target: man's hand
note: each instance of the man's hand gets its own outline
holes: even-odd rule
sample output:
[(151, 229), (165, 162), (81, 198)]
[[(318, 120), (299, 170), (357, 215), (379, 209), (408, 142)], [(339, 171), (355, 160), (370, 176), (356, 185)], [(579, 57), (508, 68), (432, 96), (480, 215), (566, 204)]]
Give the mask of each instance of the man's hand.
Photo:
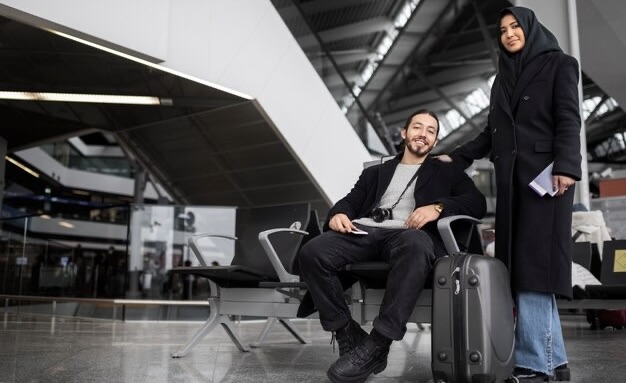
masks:
[(343, 213), (338, 213), (333, 216), (329, 222), (329, 227), (334, 231), (342, 233), (349, 233), (352, 231), (357, 229), (347, 215)]
[(443, 154), (434, 157), (443, 162), (451, 162), (453, 161), (451, 157), (447, 155)]
[(440, 214), (436, 209), (435, 211), (435, 205), (428, 205), (417, 208), (413, 211), (409, 216), (405, 222), (405, 226), (409, 228), (417, 229), (421, 229), (425, 225), (430, 222), (434, 221), (439, 218)]

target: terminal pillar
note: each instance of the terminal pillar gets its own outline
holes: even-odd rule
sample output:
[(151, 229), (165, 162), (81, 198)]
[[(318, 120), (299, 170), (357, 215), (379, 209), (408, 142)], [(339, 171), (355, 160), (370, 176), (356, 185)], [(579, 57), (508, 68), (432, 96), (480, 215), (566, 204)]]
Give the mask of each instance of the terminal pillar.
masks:
[(0, 137), (0, 211), (2, 210), (3, 202), (3, 194), (5, 186), (5, 169), (7, 150), (7, 141), (2, 137)]
[(142, 238), (142, 216), (144, 204), (144, 193), (146, 182), (146, 171), (139, 164), (135, 163), (134, 203), (131, 208), (130, 215), (130, 247), (128, 263), (128, 271), (129, 279), (128, 290), (126, 294), (127, 298), (132, 299), (141, 298), (141, 293), (139, 290), (139, 274), (143, 269)]

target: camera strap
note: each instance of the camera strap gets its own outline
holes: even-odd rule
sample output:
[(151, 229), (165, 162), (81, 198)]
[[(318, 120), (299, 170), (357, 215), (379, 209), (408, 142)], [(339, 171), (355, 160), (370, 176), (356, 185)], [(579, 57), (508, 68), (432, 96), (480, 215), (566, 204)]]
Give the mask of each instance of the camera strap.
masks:
[(397, 200), (391, 207), (390, 209), (392, 210), (397, 206), (404, 194), (408, 189), (413, 182), (415, 181), (418, 176), (419, 168), (418, 169), (409, 181), (400, 195)]

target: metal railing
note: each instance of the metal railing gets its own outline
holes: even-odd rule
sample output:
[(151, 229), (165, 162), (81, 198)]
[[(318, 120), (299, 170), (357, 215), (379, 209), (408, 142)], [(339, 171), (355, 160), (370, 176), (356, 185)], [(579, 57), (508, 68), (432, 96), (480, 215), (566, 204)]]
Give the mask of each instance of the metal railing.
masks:
[[(76, 317), (118, 320), (120, 321), (137, 320), (128, 317), (128, 308), (157, 308), (168, 307), (167, 320), (189, 320), (189, 318), (178, 318), (177, 312), (171, 312), (179, 307), (209, 307), (209, 301), (173, 300), (115, 299), (106, 299), (63, 297), (37, 296), (9, 295), (0, 295), (0, 299), (3, 303), (3, 311), (5, 318), (10, 314), (19, 314), (44, 315), (52, 318), (59, 317)], [(99, 312), (110, 312), (110, 319), (99, 316), (84, 315), (95, 310), (86, 309), (80, 305), (89, 305), (104, 309)], [(59, 306), (63, 303), (74, 304), (73, 307), (63, 309)], [(206, 315), (193, 320), (202, 321), (206, 319)], [(150, 319), (143, 318), (142, 320), (150, 321)], [(30, 302), (24, 306), (23, 302)], [(161, 319), (152, 319), (153, 320), (164, 321)], [(36, 304), (41, 302), (43, 305)]]

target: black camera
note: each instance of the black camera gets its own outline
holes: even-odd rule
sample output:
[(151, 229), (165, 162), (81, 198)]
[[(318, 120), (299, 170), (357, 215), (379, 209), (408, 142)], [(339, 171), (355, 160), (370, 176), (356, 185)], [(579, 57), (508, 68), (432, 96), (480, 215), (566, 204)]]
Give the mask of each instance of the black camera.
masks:
[(370, 218), (376, 222), (378, 223), (382, 222), (386, 220), (393, 219), (393, 216), (392, 209), (388, 208), (374, 208), (370, 214)]

